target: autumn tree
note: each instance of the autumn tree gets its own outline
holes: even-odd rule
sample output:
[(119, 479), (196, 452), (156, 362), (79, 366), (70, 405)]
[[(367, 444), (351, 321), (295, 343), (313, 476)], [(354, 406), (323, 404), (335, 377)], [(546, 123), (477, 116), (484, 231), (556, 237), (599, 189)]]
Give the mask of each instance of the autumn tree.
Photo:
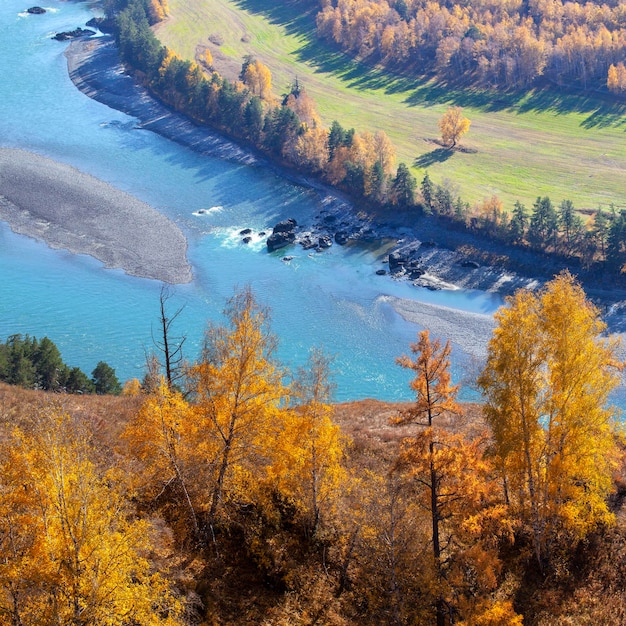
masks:
[(620, 62), (616, 65), (612, 64), (609, 66), (607, 78), (607, 88), (614, 93), (623, 93), (626, 89), (626, 67), (623, 62)]
[(484, 200), (477, 208), (478, 222), (483, 230), (493, 236), (496, 236), (501, 233), (507, 232), (508, 228), (508, 215), (503, 209), (501, 200), (495, 195), (490, 198)]
[(441, 133), (442, 141), (443, 145), (451, 149), (455, 147), (460, 139), (469, 129), (471, 123), (469, 119), (463, 116), (461, 107), (455, 106), (451, 106), (443, 115), (439, 122), (439, 129)]
[(84, 425), (54, 407), (20, 424), (2, 448), (2, 488), (0, 492), (0, 528), (2, 532), (0, 574), (0, 610), (11, 624), (26, 626), (45, 624), (141, 624), (171, 626), (182, 623), (182, 608), (162, 576), (154, 573), (147, 555), (153, 547), (151, 525), (135, 518), (124, 495), (124, 481), (119, 473), (101, 466)]
[(198, 56), (198, 60), (205, 69), (209, 70), (213, 70), (213, 65), (214, 61), (213, 56), (210, 49), (208, 47), (200, 52)]
[(197, 469), (199, 461), (195, 454), (196, 442), (194, 438), (195, 426), (191, 407), (177, 391), (162, 377), (158, 386), (147, 397), (140, 409), (126, 427), (123, 436), (132, 455), (141, 462), (141, 466), (134, 472), (136, 487), (145, 500), (170, 509), (169, 517), (178, 532), (179, 537), (188, 537), (197, 542), (200, 538), (200, 529), (197, 510), (203, 486), (198, 482)]
[(148, 4), (148, 13), (152, 23), (157, 23), (165, 19), (168, 15), (169, 11), (168, 4), (167, 0), (150, 0)]
[(358, 467), (358, 488), (345, 514), (352, 524), (349, 544), (353, 551), (354, 561), (351, 584), (367, 604), (372, 615), (384, 615), (386, 624), (430, 623), (433, 617), (430, 604), (433, 576), (432, 559), (430, 545), (430, 525), (423, 513), (421, 497), (423, 490), (416, 487), (414, 478), (396, 469), (384, 474)]
[(271, 101), (273, 97), (272, 92), (272, 79), (271, 72), (268, 67), (258, 60), (249, 55), (245, 59), (240, 74), (240, 79), (250, 90), (253, 95), (258, 95), (262, 100)]
[(303, 133), (297, 136), (295, 143), (287, 148), (287, 154), (292, 162), (298, 166), (305, 167), (312, 172), (320, 172), (324, 170), (328, 162), (328, 131), (320, 126), (316, 126), (311, 128), (307, 128)]
[(487, 438), (484, 434), (474, 434), (470, 440), (460, 434), (441, 428), (425, 428), (414, 437), (406, 438), (402, 443), (395, 470), (415, 485), (415, 499), (421, 511), (427, 510), (433, 524), (431, 539), (433, 556), (436, 540), (439, 549), (436, 559), (422, 564), (422, 594), (435, 606), (428, 623), (444, 624), (455, 623), (478, 624), (490, 614), (502, 615), (498, 626), (511, 626), (521, 624), (521, 619), (504, 596), (496, 600), (492, 594), (498, 587), (502, 565), (498, 553), (501, 543), (512, 540), (513, 528), (502, 499), (498, 492), (493, 465), (485, 455)]
[[(422, 331), (411, 348), (415, 358), (404, 355), (398, 359), (399, 365), (416, 373), (410, 385), (415, 394), (415, 403), (393, 420), (397, 424), (412, 424), (420, 427), (416, 434), (403, 440), (395, 469), (415, 483), (417, 500), (430, 517), (432, 554), (432, 575), (427, 587), (434, 606), (434, 618), (437, 626), (443, 626), (449, 622), (449, 615), (460, 615), (468, 619), (494, 609), (494, 604), (488, 598), (496, 586), (500, 565), (497, 555), (498, 541), (511, 532), (504, 509), (495, 491), (493, 467), (484, 454), (484, 437), (476, 436), (470, 443), (462, 435), (449, 432), (433, 423), (446, 415), (461, 415), (461, 408), (456, 402), (457, 386), (451, 385), (449, 341), (443, 347), (438, 339), (431, 343), (428, 331)], [(500, 606), (507, 617), (501, 624), (516, 624), (520, 621), (510, 606), (505, 603)]]
[(268, 449), (275, 436), (283, 403), (287, 396), (283, 381), (283, 373), (274, 360), (276, 340), (269, 328), (269, 313), (257, 303), (250, 289), (246, 288), (236, 294), (229, 302), (225, 312), (227, 326), (211, 325), (206, 332), (201, 359), (189, 369), (194, 405), (194, 420), (196, 431), (196, 453), (204, 460), (199, 469), (206, 478), (206, 493), (203, 503), (209, 526), (214, 525), (220, 510), (229, 502), (248, 501), (258, 484), (254, 474), (260, 474), (269, 462)]
[(500, 469), (506, 498), (513, 512), (527, 527), (538, 564), (543, 567), (552, 556), (555, 543), (559, 537), (582, 538), (599, 523), (611, 523), (612, 517), (605, 500), (611, 488), (614, 442), (612, 425), (613, 413), (608, 405), (609, 393), (617, 385), (616, 367), (620, 366), (616, 354), (616, 343), (603, 337), (605, 326), (596, 307), (587, 300), (582, 289), (568, 273), (562, 273), (538, 292), (518, 291), (496, 315), (497, 326), (488, 347), (487, 363), (478, 381), (485, 397), (485, 415), (493, 434), (495, 458)]
[(310, 129), (318, 127), (321, 122), (315, 101), (309, 94), (305, 88), (296, 80), (292, 86), (290, 91), (284, 99), (283, 105), (294, 111), (302, 124), (304, 129)]
[(292, 387), (293, 408), (284, 415), (284, 426), (278, 437), (275, 459), (268, 471), (279, 491), (297, 507), (306, 532), (310, 537), (316, 534), (320, 525), (333, 508), (341, 487), (346, 485), (347, 475), (342, 465), (347, 439), (341, 434), (339, 426), (332, 421), (333, 409), (331, 403), (333, 386), (330, 376), (329, 359), (317, 349), (310, 356), (306, 366), (300, 369)]
[[(415, 358), (404, 355), (396, 359), (399, 365), (414, 372), (416, 376), (409, 382), (416, 398), (415, 403), (395, 420), (395, 424), (417, 424), (426, 427), (427, 447), (426, 455), (428, 466), (427, 474), (422, 480), (428, 494), (428, 504), (432, 525), (432, 548), (435, 573), (439, 584), (443, 584), (440, 532), (441, 515), (440, 468), (437, 463), (436, 440), (432, 429), (434, 420), (447, 412), (461, 413), (455, 399), (458, 387), (451, 385), (449, 356), (451, 349), (448, 341), (443, 347), (438, 339), (431, 343), (429, 332), (426, 330), (419, 333), (418, 342), (410, 345)], [(438, 595), (435, 602), (437, 626), (444, 626), (446, 609), (444, 595)]]

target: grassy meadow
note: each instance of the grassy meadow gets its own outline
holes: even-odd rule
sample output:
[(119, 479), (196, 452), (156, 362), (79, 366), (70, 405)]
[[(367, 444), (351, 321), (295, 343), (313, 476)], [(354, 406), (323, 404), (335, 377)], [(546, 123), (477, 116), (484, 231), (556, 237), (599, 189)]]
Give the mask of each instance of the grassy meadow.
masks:
[[(537, 196), (547, 195), (556, 203), (570, 198), (578, 209), (594, 209), (612, 204), (626, 208), (626, 105), (607, 98), (543, 91), (523, 95), (449, 89), (433, 83), (395, 75), (362, 64), (315, 39), (315, 15), (320, 4), (313, 0), (303, 10), (302, 2), (266, 0), (169, 0), (170, 18), (157, 26), (156, 33), (161, 41), (185, 59), (194, 59), (197, 46), (211, 49), (216, 70), (228, 78), (237, 78), (244, 55), (251, 54), (271, 68), (276, 96), (285, 93), (296, 77), (314, 98), (325, 125), (329, 126), (336, 118), (344, 127), (359, 130), (385, 130), (397, 148), (398, 160), (409, 164), (419, 182), (427, 171), (434, 182), (450, 181), (463, 199), (473, 204), (496, 194), (509, 210), (517, 199), (530, 207)], [(473, 124), (461, 143), (464, 151), (444, 151), (434, 142), (439, 138), (438, 121), (449, 105), (460, 105)]]

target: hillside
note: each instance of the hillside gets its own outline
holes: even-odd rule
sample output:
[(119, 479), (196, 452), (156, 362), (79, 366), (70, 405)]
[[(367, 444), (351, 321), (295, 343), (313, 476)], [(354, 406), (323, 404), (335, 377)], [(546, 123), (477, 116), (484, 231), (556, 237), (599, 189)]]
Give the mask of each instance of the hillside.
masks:
[[(286, 92), (296, 76), (316, 102), (326, 126), (337, 120), (346, 128), (385, 130), (398, 149), (398, 160), (409, 164), (419, 181), (427, 171), (438, 184), (448, 178), (464, 199), (473, 204), (497, 194), (509, 211), (516, 199), (530, 206), (538, 196), (550, 196), (556, 203), (569, 198), (579, 210), (624, 205), (623, 173), (626, 168), (626, 153), (623, 149), (624, 106), (610, 101), (554, 91), (532, 91), (524, 95), (449, 89), (437, 84), (403, 77), (381, 69), (368, 67), (318, 41), (315, 35), (316, 1), (303, 11), (301, 2), (281, 3), (279, 11), (270, 0), (235, 2), (229, 0), (193, 1), (169, 0), (170, 17), (155, 28), (158, 38), (184, 58), (194, 58), (198, 49), (211, 49), (216, 70), (231, 78), (238, 76), (244, 56), (251, 53), (271, 68), (276, 96)], [(473, 124), (463, 141), (464, 150), (446, 154), (438, 148), (438, 121), (449, 104), (461, 105)]]
[[(166, 577), (178, 597), (186, 598), (187, 610), (185, 620), (149, 622), (161, 624), (216, 624), (237, 626), (334, 624), (343, 626), (410, 623), (379, 610), (376, 590), (384, 596), (384, 581), (376, 576), (389, 571), (382, 560), (376, 566), (364, 551), (372, 542), (360, 537), (350, 561), (350, 576), (367, 576), (366, 580), (353, 579), (352, 586), (336, 597), (333, 591), (337, 554), (331, 551), (332, 543), (342, 536), (322, 540), (330, 549), (325, 558), (326, 575), (319, 559), (323, 555), (298, 536), (297, 528), (276, 527), (243, 508), (230, 532), (217, 535), (216, 542), (202, 548), (174, 541), (180, 531), (173, 509), (161, 508), (174, 494), (159, 506), (168, 524), (159, 515), (153, 503), (133, 497), (132, 506), (138, 515), (153, 524), (151, 560), (154, 568)], [(543, 578), (514, 551), (502, 554), (507, 576), (501, 580), (500, 597), (515, 597), (515, 608), (524, 615), (525, 626), (554, 626), (603, 624), (626, 625), (626, 606), (623, 594), (626, 557), (626, 516), (620, 500), (615, 499), (618, 515), (616, 527), (595, 533), (562, 563), (567, 568)], [(24, 390), (0, 384), (0, 431), (4, 442), (11, 428), (28, 424), (34, 427), (60, 410), (89, 438), (89, 455), (105, 476), (121, 478), (120, 471), (137, 480), (139, 466), (127, 456), (128, 450), (121, 436), (144, 403), (143, 397), (71, 396)], [(368, 400), (334, 406), (334, 418), (352, 441), (347, 460), (351, 473), (361, 476), (386, 472), (397, 455), (400, 441), (410, 431), (389, 425), (389, 419), (408, 406)], [(33, 595), (33, 586), (0, 567), (0, 604), (8, 581), (22, 589), (20, 603)], [(460, 429), (474, 437), (482, 428), (479, 405), (464, 405), (465, 415)], [(6, 512), (4, 496), (0, 500), (3, 515), (0, 526), (4, 530), (11, 516)], [(40, 624), (41, 612), (34, 622), (24, 613), (22, 624)], [(453, 420), (447, 420), (447, 427), (459, 431)], [(497, 620), (477, 623), (504, 626)], [(399, 518), (397, 532), (404, 528), (405, 520)], [(346, 514), (360, 515), (359, 505)], [(258, 560), (262, 553), (274, 563)], [(288, 571), (293, 579), (279, 580)], [(282, 542), (290, 554), (283, 553), (279, 547)], [(366, 591), (367, 581), (376, 587)], [(109, 618), (114, 606), (107, 604)], [(9, 623), (0, 615), (0, 624)], [(369, 594), (369, 609), (364, 594)]]

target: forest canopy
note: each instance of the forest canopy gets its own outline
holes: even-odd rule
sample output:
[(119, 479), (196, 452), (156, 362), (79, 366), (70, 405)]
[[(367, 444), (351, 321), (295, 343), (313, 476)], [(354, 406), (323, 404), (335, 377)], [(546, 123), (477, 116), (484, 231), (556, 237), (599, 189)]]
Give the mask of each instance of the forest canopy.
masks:
[(30, 389), (39, 389), (47, 391), (60, 391), (71, 393), (117, 394), (122, 391), (114, 369), (101, 360), (93, 370), (91, 379), (79, 367), (71, 367), (64, 363), (60, 352), (54, 342), (47, 337), (40, 340), (26, 335), (15, 334), (8, 337), (5, 342), (0, 342), (0, 381)]
[(512, 0), (504, 2), (481, 0), (469, 3), (440, 0), (325, 0), (317, 19), (318, 35), (340, 46), (345, 51), (393, 67), (411, 71), (417, 75), (431, 74), (442, 80), (509, 89), (523, 89), (547, 81), (557, 86), (575, 85), (586, 90), (606, 86), (610, 67), (615, 92), (619, 90), (618, 68), (626, 61), (626, 7), (623, 3), (590, 1), (582, 3), (560, 0)]

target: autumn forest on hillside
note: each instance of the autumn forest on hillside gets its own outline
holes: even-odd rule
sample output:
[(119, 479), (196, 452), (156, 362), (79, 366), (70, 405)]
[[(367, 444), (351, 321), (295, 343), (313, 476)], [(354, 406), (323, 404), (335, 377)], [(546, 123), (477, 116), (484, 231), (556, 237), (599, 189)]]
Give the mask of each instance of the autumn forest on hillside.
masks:
[(520, 291), (500, 310), (485, 365), (476, 382), (484, 397), (484, 406), (458, 404), (450, 373), (450, 344), (423, 331), (396, 364), (410, 372), (414, 402), (394, 406), (368, 401), (344, 405), (332, 404), (332, 362), (317, 350), (303, 369), (291, 373), (277, 362), (269, 315), (248, 288), (235, 293), (225, 308), (225, 325), (207, 327), (202, 353), (194, 364), (182, 361), (172, 325), (178, 316), (162, 301), (164, 340), (148, 364), (143, 381), (127, 381), (122, 395), (51, 395), (2, 386), (2, 486), (0, 492), (0, 624), (59, 624), (438, 624), (486, 625), (623, 623), (625, 618), (626, 522), (622, 505), (626, 487), (626, 441), (608, 399), (622, 369), (617, 343), (605, 337), (599, 313), (570, 274), (561, 274), (538, 292)]

